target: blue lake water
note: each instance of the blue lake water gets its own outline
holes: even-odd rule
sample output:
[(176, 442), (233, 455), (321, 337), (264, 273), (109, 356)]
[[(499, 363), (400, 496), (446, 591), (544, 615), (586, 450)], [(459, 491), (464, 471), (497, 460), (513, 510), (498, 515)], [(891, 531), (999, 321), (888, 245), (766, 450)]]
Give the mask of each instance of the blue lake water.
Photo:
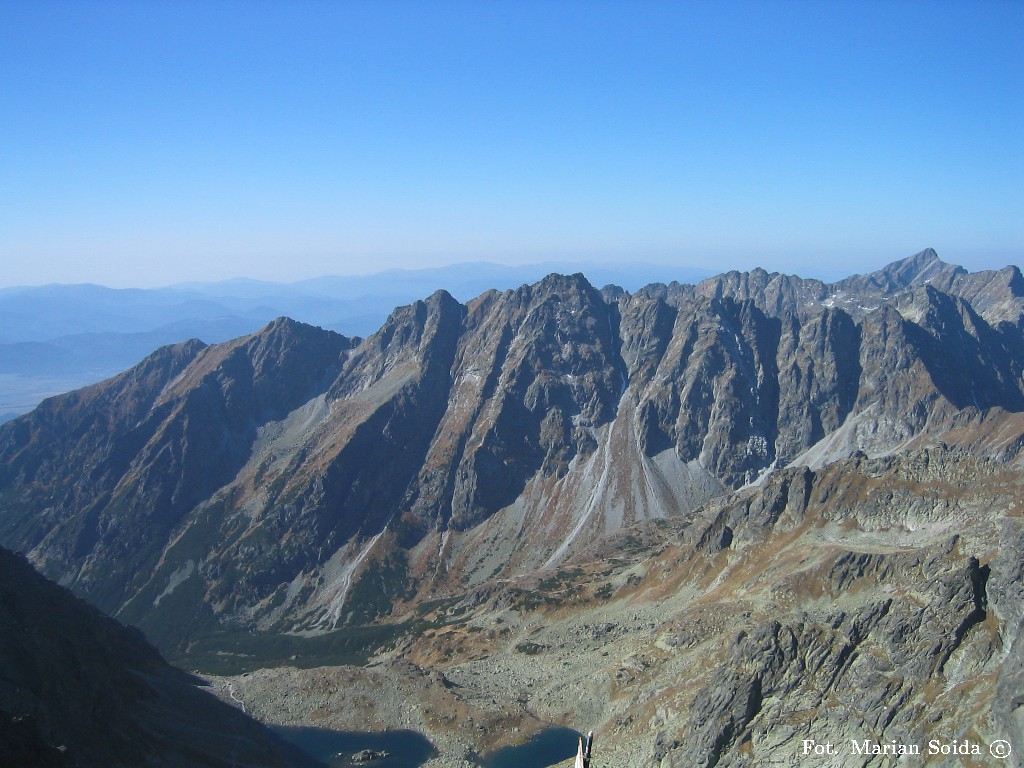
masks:
[(507, 747), (493, 753), (482, 760), (483, 768), (545, 768), (572, 757), (577, 753), (579, 733), (571, 729), (558, 727), (551, 727), (538, 732), (532, 739), (523, 745)]
[(361, 764), (370, 768), (416, 768), (437, 754), (432, 744), (419, 732), (405, 730), (376, 733), (366, 732), (349, 732), (307, 727), (273, 727), (273, 731), (281, 738), (296, 746), (310, 756), (333, 768), (344, 768), (355, 765), (350, 759), (353, 754), (366, 749), (388, 753), (388, 757)]
[[(417, 768), (438, 754), (432, 744), (421, 734), (415, 731), (349, 732), (307, 727), (273, 727), (273, 731), (283, 739), (299, 748), (303, 752), (333, 768), (347, 768), (357, 764), (369, 768)], [(576, 755), (579, 733), (575, 730), (559, 727), (550, 727), (539, 732), (524, 744), (500, 749), (478, 760), (482, 768), (546, 768)], [(352, 755), (365, 749), (388, 753), (387, 757), (367, 763), (352, 763)]]

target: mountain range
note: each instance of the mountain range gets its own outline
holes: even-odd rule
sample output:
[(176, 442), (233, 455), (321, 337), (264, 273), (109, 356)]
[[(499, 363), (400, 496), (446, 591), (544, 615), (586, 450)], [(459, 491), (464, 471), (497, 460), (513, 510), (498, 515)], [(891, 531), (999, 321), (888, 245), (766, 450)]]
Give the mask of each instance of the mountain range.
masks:
[[(566, 262), (551, 262), (512, 267), (483, 261), (450, 267), (415, 269), (395, 269), (366, 275), (322, 277), (287, 283), (239, 279), (208, 283), (187, 283), (155, 289), (113, 289), (93, 284), (28, 286), (0, 289), (0, 422), (27, 412), (47, 396), (76, 389), (125, 370), (159, 347), (194, 337), (214, 344), (253, 332), (280, 315), (351, 335), (366, 336), (376, 330), (394, 307), (428, 295), (441, 286), (463, 301), (492, 288), (509, 288), (536, 281), (550, 272), (565, 271)], [(628, 269), (589, 263), (584, 269), (596, 280), (637, 288), (671, 273), (679, 279), (678, 270), (653, 264), (637, 264)], [(691, 269), (683, 271), (686, 278), (703, 277), (706, 273)]]
[[(0, 543), (27, 555), (40, 571), (99, 608), (139, 628), (173, 661), (227, 678), (263, 719), (298, 724), (417, 726), (458, 760), (502, 740), (490, 726), (511, 722), (525, 734), (550, 721), (599, 732), (620, 765), (788, 765), (804, 742), (985, 743), (999, 737), (1024, 750), (1018, 691), (1021, 672), (1021, 453), (1024, 437), (1024, 280), (1016, 267), (969, 274), (928, 250), (878, 271), (830, 283), (765, 272), (731, 272), (696, 283), (597, 288), (581, 274), (551, 274), (538, 282), (461, 301), (443, 290), (396, 310), (365, 340), (280, 317), (252, 334), (213, 345), (194, 340), (161, 348), (121, 375), (45, 402), (0, 427)], [(423, 701), (415, 717), (389, 700), (366, 701), (375, 685)], [(349, 682), (324, 700), (309, 693), (340, 674)], [(320, 709), (274, 709), (267, 701), (318, 700)], [(882, 765), (857, 756), (821, 765)]]

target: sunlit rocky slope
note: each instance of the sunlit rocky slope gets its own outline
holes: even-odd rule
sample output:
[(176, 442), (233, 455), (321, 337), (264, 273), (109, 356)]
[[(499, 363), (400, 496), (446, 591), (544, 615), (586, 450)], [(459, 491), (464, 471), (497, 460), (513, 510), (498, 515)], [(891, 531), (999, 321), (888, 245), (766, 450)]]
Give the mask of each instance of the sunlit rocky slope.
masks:
[[(364, 661), (373, 652), (446, 672), (413, 688), (481, 718), (558, 721), (617, 735), (625, 764), (766, 764), (820, 725), (836, 739), (930, 733), (941, 707), (955, 706), (979, 738), (1013, 728), (1013, 708), (998, 686), (1013, 686), (1007, 660), (1017, 657), (1017, 456), (1024, 441), (1024, 282), (1017, 268), (970, 274), (926, 251), (876, 272), (830, 284), (760, 271), (726, 274), (695, 285), (654, 285), (632, 294), (565, 275), (460, 304), (444, 292), (395, 311), (378, 333), (359, 341), (281, 318), (252, 336), (211, 347), (194, 341), (160, 350), (122, 376), (56, 399), (0, 429), (0, 542), (26, 553), (44, 572), (116, 616), (141, 626), (164, 650), (207, 670)], [(488, 740), (458, 718), (416, 724), (469, 750)], [(493, 674), (473, 665), (505, 657), (527, 687), (491, 691)], [(397, 718), (384, 701), (366, 718)], [(879, 701), (862, 712), (866, 690)]]

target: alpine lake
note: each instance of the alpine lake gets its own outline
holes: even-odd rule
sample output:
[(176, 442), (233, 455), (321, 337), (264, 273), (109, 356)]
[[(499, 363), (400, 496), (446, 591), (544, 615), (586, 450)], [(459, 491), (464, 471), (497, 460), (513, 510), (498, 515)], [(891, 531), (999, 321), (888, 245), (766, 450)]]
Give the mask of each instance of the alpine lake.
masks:
[[(312, 758), (332, 768), (349, 768), (354, 765), (369, 768), (417, 768), (438, 754), (432, 744), (420, 733), (408, 730), (387, 731), (378, 733), (341, 731), (309, 727), (273, 727), (274, 733)], [(576, 752), (579, 732), (561, 727), (549, 727), (539, 732), (524, 744), (502, 748), (475, 761), (483, 768), (546, 768), (572, 757)], [(384, 755), (367, 760), (356, 760), (355, 756), (366, 751)]]

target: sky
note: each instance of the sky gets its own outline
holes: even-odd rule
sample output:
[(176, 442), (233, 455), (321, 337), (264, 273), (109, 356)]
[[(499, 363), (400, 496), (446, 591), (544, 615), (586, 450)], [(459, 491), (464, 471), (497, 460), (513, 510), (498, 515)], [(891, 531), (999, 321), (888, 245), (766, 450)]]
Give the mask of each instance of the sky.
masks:
[(68, 282), (145, 287), (243, 276), (278, 281), (485, 260), (515, 265), (550, 260), (668, 263), (711, 270), (755, 267), (829, 278), (872, 269), (933, 246), (944, 260), (979, 270), (1024, 261), (1024, 2), (871, 0), (630, 2), (513, 1), (147, 2), (0, 0), (0, 286)]

